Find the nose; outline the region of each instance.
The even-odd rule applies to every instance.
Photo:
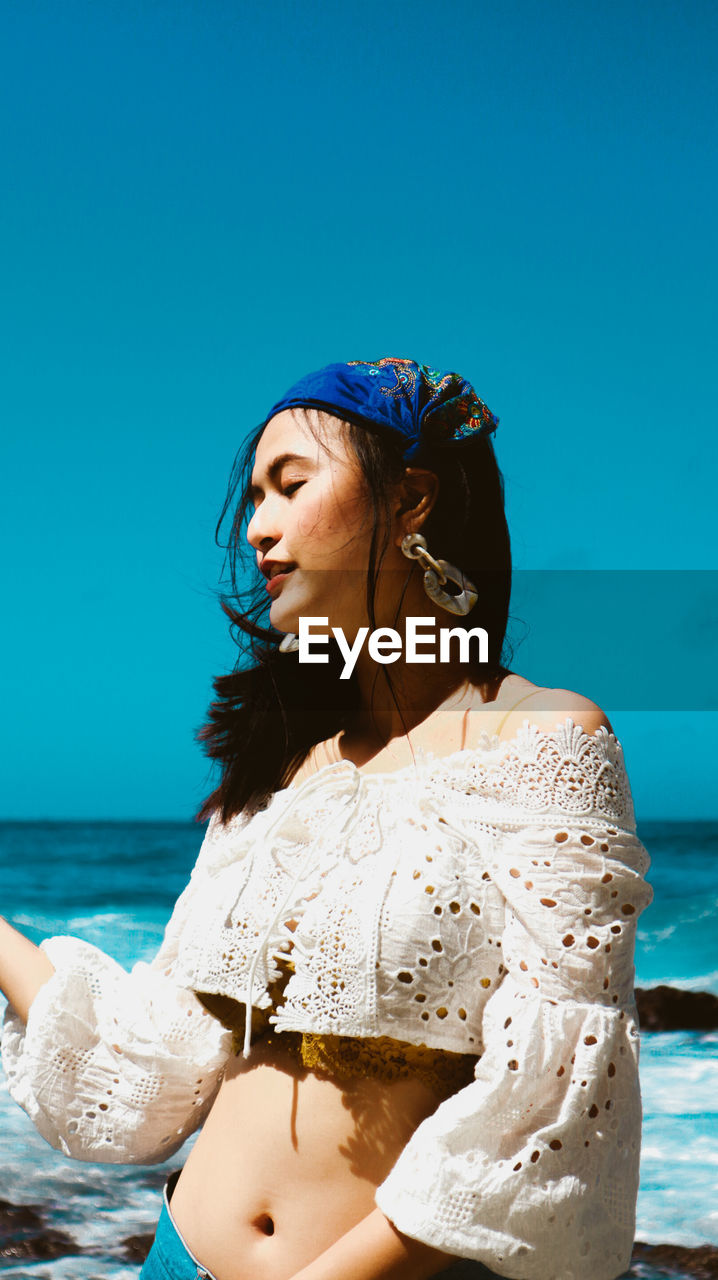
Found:
[[[247,540],[253,549],[264,553],[281,538],[281,530],[278,526],[278,513],[276,507],[269,498],[264,498],[253,514],[247,526],[246,534]]]

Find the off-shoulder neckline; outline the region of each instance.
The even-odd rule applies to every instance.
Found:
[[[573,753],[579,752],[587,745],[610,749],[617,763],[623,762],[623,746],[615,734],[602,725],[590,734],[569,715],[550,729],[539,728],[527,715],[511,738],[504,739],[482,730],[472,745],[444,755],[438,755],[425,749],[417,749],[415,762],[394,770],[365,772],[351,760],[343,759],[327,763],[295,786],[291,784],[272,793],[264,804],[250,812],[245,810],[228,821],[238,821],[243,827],[261,814],[269,815],[277,804],[291,808],[302,803],[302,798],[343,777],[354,784],[354,795],[361,788],[393,784],[409,777],[419,784],[425,784],[443,768],[450,772],[478,757],[494,764],[500,762],[503,756],[518,747],[563,738],[566,745],[570,744]],[[216,811],[213,820],[223,826]]]
[[[385,782],[407,775],[425,775],[438,771],[439,766],[456,764],[482,753],[488,755],[500,756],[503,751],[516,745],[530,737],[535,741],[539,739],[555,739],[561,734],[570,735],[572,730],[577,731],[579,741],[612,742],[618,751],[622,750],[620,741],[614,733],[601,724],[593,733],[589,733],[569,715],[550,730],[539,728],[527,715],[521,723],[512,737],[503,739],[482,729],[475,743],[447,754],[440,755],[420,747],[416,749],[416,759],[411,763],[394,770],[366,771],[349,759],[344,758],[330,762],[308,775],[295,786],[291,783],[273,793],[270,802],[278,795],[297,795],[308,785],[329,774],[345,772],[364,781],[375,780]]]

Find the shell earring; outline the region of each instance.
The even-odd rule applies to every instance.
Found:
[[[450,613],[462,616],[468,614],[478,600],[478,592],[473,583],[464,575],[462,571],[443,559],[436,560],[428,550],[426,539],[420,533],[409,533],[401,541],[401,551],[408,559],[420,561],[424,570],[424,588],[427,595],[432,601]],[[457,590],[453,593],[444,588],[451,583]]]
[[[298,651],[300,647],[299,637],[293,633],[285,633],[278,647],[280,653],[290,653]]]

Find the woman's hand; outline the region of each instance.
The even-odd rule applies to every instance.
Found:
[[[41,987],[55,972],[54,967],[43,951],[0,916],[0,989],[21,1018],[26,1023],[31,1004]]]
[[[292,1280],[353,1280],[427,1280],[459,1260],[454,1255],[449,1255],[408,1237],[399,1232],[381,1211],[377,1208],[332,1245],[316,1259],[293,1276]]]

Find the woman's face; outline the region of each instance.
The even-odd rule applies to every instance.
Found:
[[[328,627],[341,626],[349,638],[366,622],[366,584],[371,536],[372,518],[362,473],[340,422],[330,418],[324,441],[317,440],[306,422],[303,411],[288,409],[277,414],[267,425],[257,446],[251,484],[254,512],[247,530],[247,539],[257,554],[257,563],[271,600],[270,623],[281,632],[298,632],[299,616],[328,618]]]

